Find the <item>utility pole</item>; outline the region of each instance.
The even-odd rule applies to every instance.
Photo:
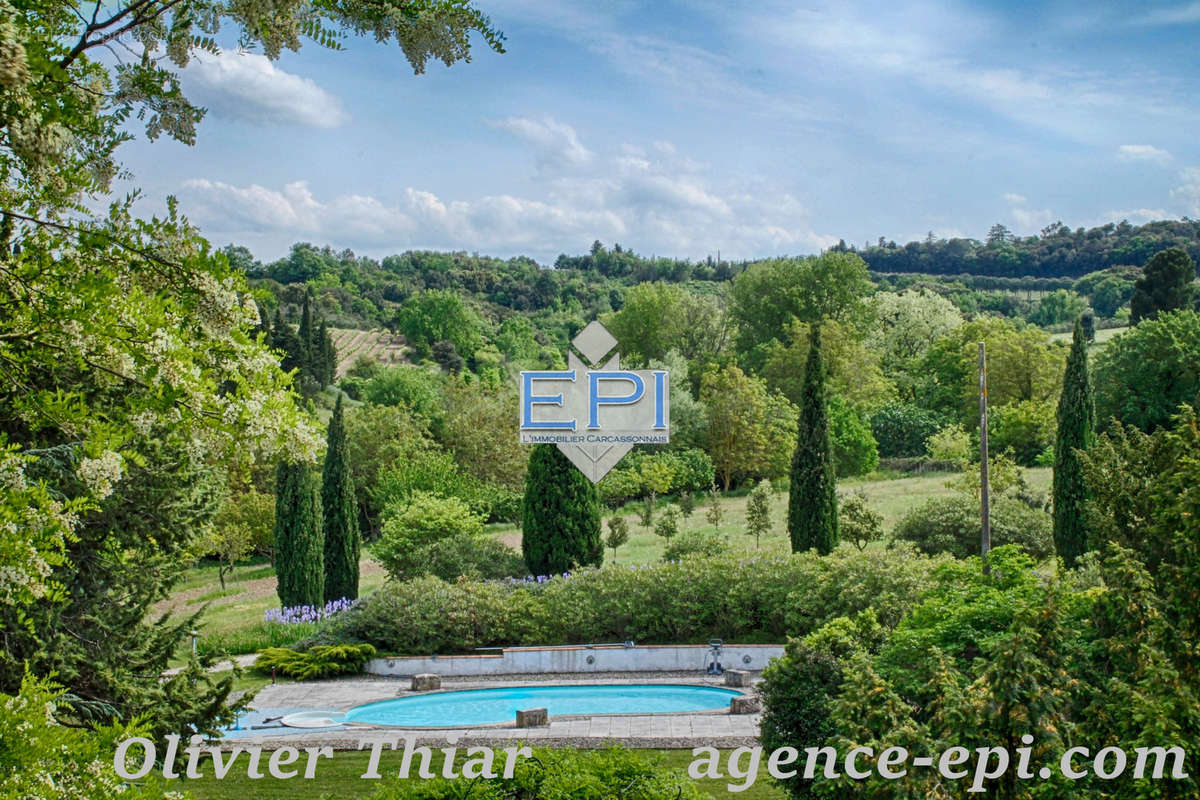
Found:
[[[984,574],[990,573],[988,554],[991,548],[989,480],[987,387],[986,358],[985,341],[979,341],[979,393],[980,425],[981,531],[981,552]]]

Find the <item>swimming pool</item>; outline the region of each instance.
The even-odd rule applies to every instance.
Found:
[[[344,722],[405,727],[456,727],[514,722],[517,710],[547,708],[549,716],[668,713],[683,713],[726,708],[733,697],[742,696],[740,692],[715,687],[647,684],[643,685],[555,685],[439,692],[393,699],[357,707],[346,712]]]

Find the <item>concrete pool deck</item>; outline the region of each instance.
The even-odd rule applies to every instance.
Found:
[[[413,737],[418,744],[435,745],[453,740],[456,746],[473,745],[505,748],[520,742],[535,746],[591,748],[618,743],[630,748],[687,749],[703,745],[727,748],[756,744],[761,714],[729,714],[726,710],[675,714],[629,714],[550,718],[549,726],[534,728],[480,726],[432,729],[364,726],[283,733],[270,728],[244,732],[236,739],[223,740],[228,747],[260,742],[266,749],[286,744],[295,747],[331,746],[335,749],[359,749],[363,742],[390,741]],[[275,684],[259,689],[251,707],[262,709],[280,708],[343,711],[363,704],[426,693],[409,691],[409,680],[369,676],[333,680]],[[679,684],[724,687],[722,678],[692,671],[684,673],[628,673],[556,674],[497,676],[482,680],[478,678],[442,678],[442,691],[523,686],[540,683],[561,685],[614,684]]]

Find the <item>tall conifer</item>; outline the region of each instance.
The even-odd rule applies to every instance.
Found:
[[[1070,353],[1067,360],[1062,392],[1057,409],[1057,433],[1052,484],[1053,506],[1053,535],[1057,551],[1068,567],[1073,565],[1088,548],[1088,534],[1084,516],[1084,505],[1087,499],[1087,492],[1077,451],[1089,448],[1095,437],[1095,409],[1087,362],[1087,343],[1082,324],[1077,320]]]
[[[793,553],[815,548],[822,554],[829,554],[838,544],[836,478],[828,427],[828,416],[820,328],[813,324],[798,422],[797,440],[791,467],[788,514],[788,528]]]
[[[323,551],[320,498],[315,480],[307,465],[281,463],[276,474],[275,564],[277,579],[277,591],[282,607],[323,605],[324,585]]]
[[[570,570],[574,566],[601,565],[603,557],[599,498],[596,488],[553,444],[537,444],[531,451],[526,481],[523,508],[522,549],[528,569],[535,575],[550,575]]]
[[[302,372],[312,375],[314,332],[309,294],[306,292],[303,300],[302,313],[298,331],[302,364]]]
[[[342,398],[339,393],[328,430],[327,446],[322,476],[322,488],[321,492],[324,538],[324,597],[326,601],[343,598],[356,599],[358,595],[359,563],[361,544],[357,507],[347,454]]]

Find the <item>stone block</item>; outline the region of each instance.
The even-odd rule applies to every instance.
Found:
[[[732,687],[748,687],[752,685],[752,675],[749,671],[743,670],[731,669],[724,672],[724,685]]]
[[[545,708],[536,708],[534,709],[518,710],[516,713],[516,727],[521,728],[541,727],[549,724],[548,710]]]
[[[441,687],[440,675],[431,673],[413,674],[411,681],[411,691],[426,691],[439,690]]]
[[[732,697],[730,704],[730,714],[753,714],[760,712],[760,703],[758,698],[753,696]]]

